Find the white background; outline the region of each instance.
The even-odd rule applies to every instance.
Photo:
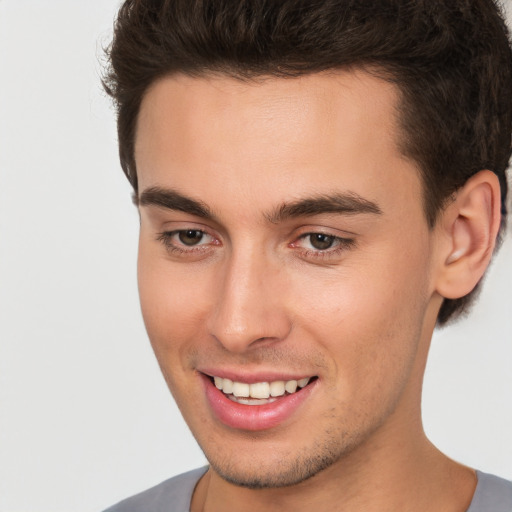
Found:
[[[163,382],[148,343],[138,305],[135,272],[138,216],[130,200],[130,189],[118,165],[113,111],[99,84],[101,46],[108,43],[117,0],[0,0],[0,512],[82,512],[98,510],[172,475],[205,463],[204,459],[185,426]],[[451,456],[475,467],[512,478],[512,239],[509,228],[508,239],[492,266],[481,300],[470,319],[436,334],[426,378],[424,404],[426,428],[433,441]]]

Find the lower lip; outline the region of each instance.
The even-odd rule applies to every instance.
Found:
[[[215,416],[223,423],[231,428],[250,431],[256,431],[269,429],[277,426],[289,419],[297,410],[310,396],[318,381],[317,379],[299,391],[292,394],[279,397],[276,401],[262,405],[246,405],[237,403],[229,399],[226,395],[216,388],[209,377],[201,374],[206,396],[210,406]]]

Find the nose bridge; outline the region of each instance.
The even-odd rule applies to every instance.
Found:
[[[215,307],[211,319],[210,332],[223,345],[229,350],[235,352],[243,352],[257,342],[277,341],[286,337],[290,328],[284,305],[280,300],[279,285],[277,285],[279,271],[276,262],[272,263],[263,250],[255,244],[248,244],[230,252],[230,256],[224,261],[224,267],[222,273],[219,277],[220,284]]]

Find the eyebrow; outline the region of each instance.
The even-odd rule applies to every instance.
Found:
[[[150,187],[142,192],[140,198],[134,195],[134,202],[136,206],[153,206],[183,212],[207,219],[213,219],[214,215],[208,206],[201,201],[190,198],[172,189],[165,189],[158,187]]]
[[[368,214],[381,215],[382,211],[378,204],[364,198],[353,192],[324,194],[284,203],[265,215],[266,219],[270,222],[276,224],[286,219],[332,213],[349,215],[362,214]],[[134,203],[138,206],[154,206],[171,210],[179,211],[207,219],[214,219],[215,216],[210,208],[203,202],[186,196],[175,190],[158,187],[151,187],[142,191],[140,198],[134,195]]]
[[[302,199],[284,204],[274,210],[267,218],[272,223],[278,223],[286,219],[307,216],[312,216],[331,213],[348,215],[363,214],[372,214],[379,215],[383,213],[377,203],[366,199],[353,192],[346,192],[344,193],[324,194]]]

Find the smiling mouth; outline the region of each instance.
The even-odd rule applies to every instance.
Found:
[[[296,380],[264,382],[248,383],[238,382],[225,378],[214,376],[211,379],[217,389],[221,391],[227,398],[236,403],[244,405],[263,405],[272,403],[276,401],[281,397],[294,394],[298,392],[312,382],[318,377],[308,377]]]

